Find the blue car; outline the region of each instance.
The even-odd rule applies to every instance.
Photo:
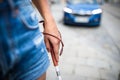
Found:
[[[64,16],[63,18],[64,24],[74,25],[78,25],[93,26],[99,26],[101,22],[102,10],[100,7],[100,6],[97,1],[98,0],[67,0],[67,4],[65,8],[64,9]]]

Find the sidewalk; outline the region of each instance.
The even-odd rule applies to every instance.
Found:
[[[111,13],[111,15],[115,16],[115,17],[120,19],[120,6],[118,4],[114,5],[116,4],[111,4],[105,3],[107,4],[103,4],[102,9],[110,13]]]
[[[106,52],[100,51],[99,51],[94,47],[90,45],[95,45],[91,43],[90,42],[90,41],[81,36],[80,38],[77,38],[77,36],[75,32],[71,30],[67,27],[66,27],[59,22],[61,19],[63,15],[62,12],[63,12],[62,10],[63,6],[59,4],[52,6],[52,11],[54,16],[56,20],[60,30],[63,35],[62,35],[65,45],[63,54],[60,58],[60,66],[61,74],[63,78],[63,80],[118,80],[118,76],[120,71],[120,64],[119,60],[118,62],[112,58],[106,55],[105,56]],[[57,80],[55,71],[51,61],[51,64],[48,70],[47,76],[47,80]],[[110,9],[104,8],[106,10],[111,10],[111,7],[114,10],[119,10],[115,8],[110,6]],[[106,7],[109,7],[109,5],[107,4],[103,5]],[[119,16],[118,13],[117,15]],[[72,34],[72,39],[71,37]]]

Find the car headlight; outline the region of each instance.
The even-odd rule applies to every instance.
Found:
[[[72,9],[66,7],[65,6],[64,11],[68,13],[72,13]]]
[[[98,14],[102,13],[102,9],[96,9],[92,11],[92,14]]]

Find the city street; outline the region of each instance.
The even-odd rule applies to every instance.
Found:
[[[59,62],[60,67],[61,75],[63,78],[63,80],[118,80],[118,77],[120,73],[120,36],[119,38],[120,30],[120,9],[117,7],[112,7],[112,6],[108,4],[105,4],[101,7],[103,8],[102,21],[101,25],[98,27],[90,27],[78,26],[74,26],[64,25],[62,20],[63,16],[63,7],[65,7],[61,4],[54,4],[56,5],[52,5],[51,9],[60,31],[62,35],[63,41],[65,46],[64,47],[63,55],[60,58],[60,64]],[[51,60],[51,64],[48,70],[47,75],[47,80],[57,80],[56,73]]]

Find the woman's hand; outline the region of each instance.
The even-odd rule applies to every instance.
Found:
[[[46,47],[49,53],[50,51],[51,54],[53,59],[54,65],[57,65],[59,60],[59,51],[60,41],[54,37],[47,35],[44,36]],[[59,38],[60,38],[60,34],[56,25],[55,21],[53,19],[51,20],[48,22],[49,21],[45,21],[43,25],[44,27],[44,33],[48,33],[53,35]],[[53,51],[53,52],[52,53],[52,51]]]

